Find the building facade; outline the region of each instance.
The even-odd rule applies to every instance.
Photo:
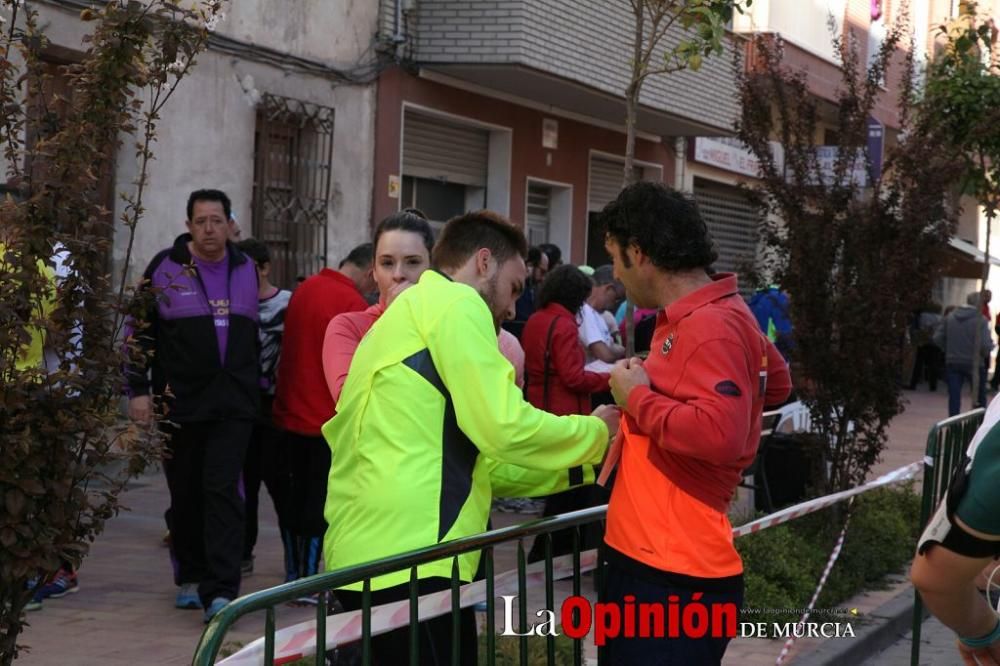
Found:
[[[378,5],[366,0],[271,2],[264,0],[241,0],[224,4],[225,17],[210,36],[209,43],[161,113],[144,202],[146,212],[136,231],[131,275],[136,279],[145,264],[184,230],[186,198],[191,191],[202,188],[219,188],[229,195],[243,234],[262,238],[271,248],[276,279],[284,286],[342,259],[354,245],[369,238],[371,206],[376,59],[373,41],[378,19]],[[79,0],[43,0],[32,4],[50,42],[44,53],[58,90],[61,66],[82,59],[89,25],[79,19],[81,9],[91,5]],[[137,168],[133,141],[125,138],[107,189],[116,220],[123,206],[114,193],[132,190]],[[117,226],[112,260],[119,269],[128,243],[124,226]]]
[[[567,261],[594,265],[606,262],[601,231],[592,223],[593,215],[617,195],[624,180],[625,124],[624,92],[628,84],[633,21],[627,1],[581,0],[569,6],[557,0],[381,0],[380,41],[395,43],[398,65],[384,70],[378,82],[373,210],[375,220],[408,205],[423,209],[437,224],[467,209],[487,207],[505,214],[525,228],[531,243],[552,242],[561,248]],[[737,111],[731,66],[732,44],[724,56],[708,59],[700,71],[648,79],[643,90],[637,124],[636,163],[639,178],[672,184],[683,169],[685,150],[677,147],[677,137],[729,135]],[[666,40],[671,43],[680,36],[671,33]]]

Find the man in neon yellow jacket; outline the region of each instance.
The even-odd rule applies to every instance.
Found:
[[[506,493],[520,480],[532,487],[544,476],[530,470],[562,472],[567,484],[553,483],[550,492],[567,486],[571,467],[599,463],[617,426],[618,411],[611,407],[600,408],[591,416],[556,416],[531,407],[515,384],[513,368],[500,353],[496,342],[499,325],[524,286],[526,243],[522,232],[498,215],[485,211],[454,218],[446,225],[434,249],[433,270],[425,271],[418,284],[402,293],[368,333],[359,346],[338,403],[338,414],[322,428],[333,453],[325,515],[328,524],[323,555],[328,569],[338,569],[485,531],[493,493],[491,484],[503,482]],[[406,597],[409,574],[404,571],[373,579],[374,603]],[[448,587],[451,559],[420,567],[421,592]],[[478,552],[459,557],[461,579],[471,581],[478,563]],[[438,645],[450,652],[450,619],[445,617],[446,629]],[[376,664],[393,659],[376,648]]]

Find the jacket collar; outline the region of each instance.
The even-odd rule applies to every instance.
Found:
[[[539,310],[540,311],[551,313],[555,316],[564,316],[568,317],[572,320],[575,320],[576,316],[572,313],[564,306],[558,303],[552,302]]]
[[[668,321],[675,322],[685,317],[694,311],[710,303],[726,297],[738,294],[737,277],[732,273],[718,273],[712,276],[713,282],[700,288],[677,300],[664,310]]]
[[[190,233],[183,233],[176,238],[170,252],[170,259],[175,262],[182,265],[187,265],[193,263],[193,257],[188,247],[188,243],[193,239]],[[227,254],[229,259],[230,270],[246,262],[247,258],[231,241],[227,240],[226,243]]]

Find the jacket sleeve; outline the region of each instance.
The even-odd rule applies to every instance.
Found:
[[[766,347],[768,370],[764,403],[765,407],[782,404],[788,397],[792,388],[792,384],[789,367],[787,363],[775,345],[768,340]]]
[[[500,354],[491,314],[481,296],[472,292],[452,302],[437,320],[428,322],[425,335],[429,352],[444,384],[452,398],[458,426],[483,454],[497,461],[542,470],[563,470],[585,463],[599,464],[608,446],[608,429],[601,419],[591,416],[556,416],[535,408],[526,401],[515,383],[513,366]]]
[[[932,341],[940,350],[945,350],[946,344],[946,332],[947,318],[943,317],[934,330]]]
[[[982,355],[987,358],[994,346],[990,333],[988,320],[983,317],[982,324],[982,331],[981,335],[982,343]]]
[[[567,470],[549,471],[529,469],[515,465],[493,462],[490,471],[490,478],[493,494],[500,497],[537,497],[549,495],[583,485],[594,484],[596,477],[594,465],[582,465]]]
[[[668,451],[718,464],[730,463],[743,455],[751,422],[753,396],[757,388],[748,381],[744,348],[734,341],[715,339],[700,344],[686,361],[684,371],[678,382],[691,397],[683,401],[655,392],[648,386],[637,386],[629,393],[626,410],[635,420],[640,429],[658,445]],[[721,382],[728,383],[725,391],[716,390]],[[756,376],[749,381],[757,382]]]
[[[342,315],[338,315],[331,320],[326,330],[322,351],[322,361],[325,378],[335,404],[338,402],[349,371],[350,365],[361,339],[357,327],[353,325],[349,317]]]
[[[554,329],[550,348],[552,365],[561,382],[568,388],[577,393],[591,393],[609,390],[609,375],[591,372],[584,369],[585,356],[579,342],[577,328],[565,317],[560,317]]]

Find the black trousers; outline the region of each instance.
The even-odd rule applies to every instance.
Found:
[[[240,565],[244,534],[244,503],[239,494],[238,484],[252,427],[251,421],[213,421],[207,422],[163,425],[164,430],[170,435],[164,467],[171,499],[170,522],[173,553],[177,560],[177,579],[180,584],[199,583],[199,597],[206,606],[216,597],[234,599],[238,596],[240,580]]]
[[[621,636],[610,639],[603,648],[605,663],[614,666],[720,666],[730,638],[705,636],[697,639],[685,636],[682,628],[678,637],[642,638]],[[711,618],[713,604],[734,604],[738,610],[743,604],[743,589],[741,581],[736,589],[718,591],[652,580],[639,575],[610,560],[605,569],[600,602],[615,603],[621,610],[628,601],[635,608],[644,603],[665,604],[672,596],[677,604],[678,617],[682,616],[685,606],[692,603],[705,605]],[[692,596],[699,591],[703,595],[696,601]]]
[[[290,459],[282,438],[283,433],[270,424],[270,400],[262,396],[262,416],[266,417],[266,421],[260,421],[254,424],[245,459],[243,470],[246,515],[242,559],[247,560],[251,559],[258,535],[258,518],[259,496],[261,484],[265,485],[273,503],[278,520],[279,529],[283,532],[289,525],[291,515],[290,504],[292,483]]]
[[[605,504],[609,501],[610,492],[607,488],[594,484],[569,489],[546,497],[542,517],[548,517]],[[604,522],[597,522],[580,526],[581,537],[580,550],[586,550],[598,547],[604,541]],[[553,557],[571,553],[573,549],[573,535],[576,528],[566,528],[552,533],[552,553]],[[540,535],[535,538],[527,560],[533,562],[543,560],[545,556],[545,535]]]
[[[419,665],[424,666],[449,666],[452,662],[452,614],[448,614],[419,623]],[[410,664],[410,627],[405,627],[377,636],[371,638],[371,663],[375,666],[405,666]],[[478,652],[476,623],[474,611],[471,607],[460,610],[460,664],[476,665]],[[409,583],[371,592],[373,606],[409,599]],[[447,578],[434,577],[418,580],[418,593],[422,595],[448,589],[451,583]],[[342,590],[336,590],[336,596],[345,611],[361,610],[362,606],[362,593]],[[360,656],[360,642],[356,647]]]
[[[290,518],[289,529],[299,537],[324,537],[327,526],[324,515],[331,459],[329,446],[322,436],[309,436],[285,432],[285,448],[291,460],[291,487],[289,504]]]

